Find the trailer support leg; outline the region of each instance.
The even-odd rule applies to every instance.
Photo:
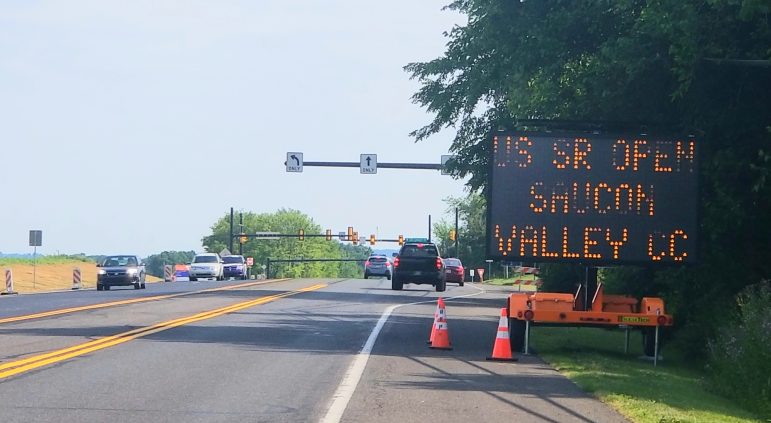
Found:
[[[524,354],[527,355],[529,354],[529,347],[530,327],[530,321],[526,319],[525,337],[524,350]]]
[[[654,354],[654,367],[658,366],[657,365],[658,358],[659,352],[659,325],[657,325],[655,329],[655,333]]]
[[[629,346],[630,330],[629,326],[626,326],[625,329],[625,339],[624,354],[628,354]]]

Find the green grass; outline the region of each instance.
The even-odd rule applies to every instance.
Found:
[[[563,328],[537,327],[532,330],[532,343],[539,356],[580,386],[617,410],[632,421],[649,423],[690,422],[706,423],[715,422],[760,422],[754,416],[731,402],[710,392],[699,364],[690,362],[675,351],[665,348],[662,352],[663,359],[656,368],[651,361],[642,360],[641,338],[638,332],[631,332],[629,354],[624,354],[624,331],[592,328]]]
[[[530,274],[526,274],[522,275],[512,275],[509,279],[497,278],[483,281],[486,284],[497,285],[502,286],[513,285],[516,280],[534,280],[538,278],[534,275]]]
[[[38,264],[65,264],[75,262],[93,262],[93,260],[83,256],[54,255],[52,256],[42,256],[37,258],[35,262]],[[33,264],[33,259],[29,258],[0,258],[0,266],[19,264]]]

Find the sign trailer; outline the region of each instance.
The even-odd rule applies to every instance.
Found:
[[[695,263],[697,259],[698,145],[693,137],[623,133],[619,134],[603,134],[575,131],[571,132],[496,132],[491,137],[488,202],[487,254],[490,258],[505,261],[581,263],[587,267],[585,284],[574,294],[541,292],[511,294],[508,303],[513,347],[527,350],[530,324],[614,326],[625,328],[627,347],[629,327],[642,328],[645,354],[658,358],[659,327],[673,325],[672,316],[666,314],[662,298],[645,297],[641,300],[621,295],[605,295],[602,284],[597,282],[597,266],[632,264],[654,265]],[[596,285],[596,292],[590,292],[590,285]]]

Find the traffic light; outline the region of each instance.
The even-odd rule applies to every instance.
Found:
[[[300,241],[304,241],[305,237],[305,234],[304,229],[299,229],[298,234],[298,238]]]
[[[331,241],[332,239],[332,233],[331,229],[327,229],[325,238],[327,241]]]
[[[455,241],[456,239],[456,231],[453,229],[452,228],[449,232],[449,238],[451,241]]]
[[[353,241],[353,235],[354,233],[352,225],[347,228],[347,240],[349,241]]]
[[[248,238],[245,233],[241,233],[239,239],[239,243],[241,244],[245,244],[248,240]]]
[[[358,232],[353,231],[352,236],[353,245],[358,245],[359,241],[359,239]]]
[[[376,243],[376,236],[375,234],[371,234],[369,240],[370,245],[375,245]]]
[[[405,240],[403,235],[399,235],[398,238],[398,244],[403,247]]]

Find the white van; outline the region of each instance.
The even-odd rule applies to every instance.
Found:
[[[189,281],[195,281],[200,278],[212,278],[216,280],[224,280],[224,271],[223,262],[218,253],[202,253],[195,256],[190,264],[189,273]]]

